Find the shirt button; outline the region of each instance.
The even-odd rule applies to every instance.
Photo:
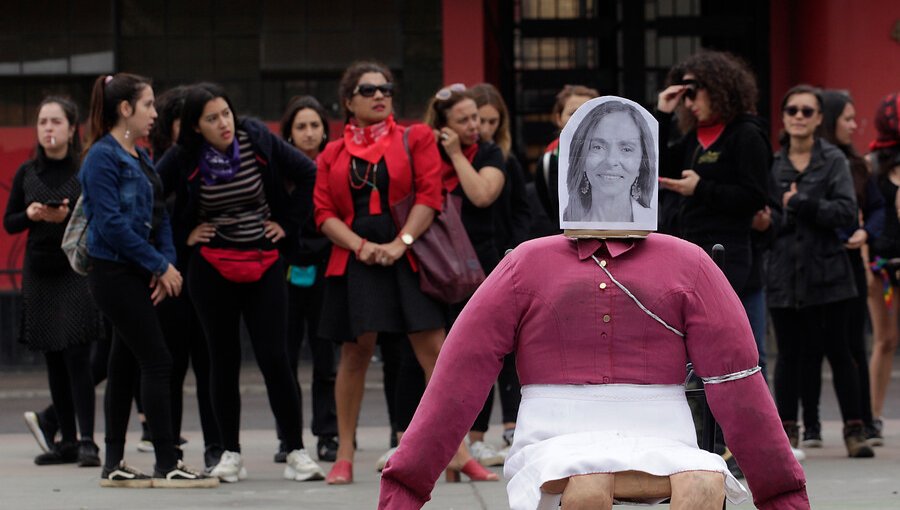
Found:
[[[602,267],[606,267],[607,263],[605,259],[600,261],[600,266]]]
[[[600,336],[602,339],[606,339],[607,337],[607,333],[603,332],[602,332]]]
[[[610,322],[611,318],[611,316],[607,314],[603,316],[603,322],[607,323]]]
[[[605,383],[605,384],[610,382],[610,378],[605,376],[602,378],[602,382]]]
[[[602,290],[606,289],[607,285],[605,282],[599,284],[599,288]]]

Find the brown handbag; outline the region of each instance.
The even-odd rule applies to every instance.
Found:
[[[461,198],[447,193],[444,198],[442,210],[436,215],[431,225],[411,246],[419,265],[420,286],[423,293],[439,301],[449,304],[458,303],[470,297],[486,278],[475,251],[461,220]],[[411,191],[404,199],[391,206],[392,214],[398,229],[402,229],[415,202],[415,171],[412,158],[409,151],[407,129],[403,135],[403,142],[413,176]]]

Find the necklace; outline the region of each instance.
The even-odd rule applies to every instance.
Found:
[[[356,159],[351,159],[351,172],[349,172],[349,183],[352,189],[360,190],[368,186],[372,188],[369,199],[369,214],[373,216],[382,214],[381,197],[378,188],[375,182],[378,168],[377,164],[368,163],[364,174],[361,177],[356,165]]]
[[[375,184],[375,180],[377,173],[377,164],[368,163],[366,166],[365,172],[361,177],[356,165],[356,160],[354,157],[351,161],[351,171],[349,175],[350,184],[351,188],[359,190],[367,186],[377,189],[377,185]],[[372,173],[371,180],[369,179],[370,173]]]

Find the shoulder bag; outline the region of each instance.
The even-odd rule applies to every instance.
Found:
[[[415,242],[411,248],[419,264],[420,287],[423,293],[439,301],[449,304],[458,303],[470,297],[485,279],[485,274],[479,262],[477,255],[461,221],[461,199],[451,194],[446,194],[442,209],[435,217],[429,228]],[[407,128],[403,135],[403,141],[412,174],[412,185],[409,195],[391,207],[398,230],[404,226],[415,201],[415,171],[412,157],[409,150]]]

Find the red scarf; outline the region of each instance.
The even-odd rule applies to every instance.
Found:
[[[704,150],[708,149],[721,135],[725,129],[725,125],[720,123],[719,123],[697,127],[697,139]]]
[[[345,146],[351,155],[364,160],[372,164],[376,164],[381,160],[391,141],[390,133],[396,125],[392,114],[387,119],[381,122],[364,127],[359,127],[354,118],[344,126],[344,138]]]
[[[442,155],[441,164],[441,174],[445,190],[452,192],[459,184],[459,178],[452,163]],[[462,147],[463,154],[470,163],[472,163],[478,151],[478,144],[476,143],[471,145]]]
[[[558,150],[559,146],[560,139],[558,138],[557,138],[551,142],[544,150],[544,153],[552,152]]]

